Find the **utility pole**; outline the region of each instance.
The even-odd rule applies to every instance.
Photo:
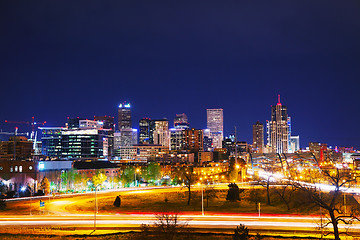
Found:
[[[237,135],[236,126],[234,126],[234,130],[235,144],[235,163],[238,164],[237,159]]]

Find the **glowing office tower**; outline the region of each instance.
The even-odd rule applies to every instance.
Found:
[[[129,103],[122,103],[119,105],[118,112],[118,128],[119,130],[124,129],[131,129],[132,122],[131,121],[131,107]]]
[[[272,152],[277,153],[288,153],[289,141],[289,125],[288,120],[289,120],[287,112],[287,107],[282,105],[280,101],[280,94],[278,97],[278,102],[276,106],[272,106],[271,119],[270,121],[267,121],[267,144],[270,148]]]
[[[150,142],[150,136],[149,138],[150,130],[150,125],[151,119],[149,118],[143,118],[139,120],[139,143],[142,144],[149,144]]]
[[[170,150],[170,140],[169,121],[166,119],[162,119],[160,120],[153,120],[155,127],[153,133],[153,140],[154,144],[158,144],[160,145],[169,147]]]
[[[210,135],[212,139],[213,143],[213,148],[222,148],[223,134],[223,109],[207,109],[207,127],[210,131]]]
[[[263,124],[261,124],[258,120],[253,126],[253,147],[257,153],[263,153],[264,145],[264,128]]]
[[[188,129],[189,127],[188,119],[186,114],[184,113],[180,114],[176,114],[176,116],[174,120],[174,128],[179,129]]]

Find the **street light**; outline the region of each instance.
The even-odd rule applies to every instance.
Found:
[[[202,216],[204,216],[204,206],[203,191],[203,186],[199,181],[198,186],[201,186],[202,200]]]
[[[134,186],[138,186],[137,185],[136,173],[137,173],[141,170],[138,168],[134,171]]]

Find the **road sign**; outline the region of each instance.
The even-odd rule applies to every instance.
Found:
[[[40,200],[40,207],[45,207],[45,202],[44,202]]]

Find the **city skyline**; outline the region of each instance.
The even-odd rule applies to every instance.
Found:
[[[0,74],[3,84],[0,99],[1,104],[0,129],[10,131],[14,126],[4,125],[4,120],[29,121],[34,116],[37,121],[47,121],[47,126],[61,126],[67,117],[86,117],[110,115],[116,117],[117,105],[123,101],[129,101],[133,107],[133,123],[146,116],[156,120],[165,117],[171,121],[179,113],[186,113],[192,127],[201,129],[206,127],[206,109],[224,108],[224,136],[231,134],[236,125],[238,139],[252,143],[252,125],[258,120],[263,124],[270,119],[269,107],[276,102],[276,97],[279,93],[292,115],[292,134],[300,136],[301,146],[307,146],[310,141],[327,143],[331,146],[353,146],[359,150],[360,129],[356,127],[360,113],[356,110],[360,100],[356,98],[360,73],[358,62],[360,55],[360,17],[358,13],[359,6],[356,1],[349,1],[339,4],[335,1],[321,2],[286,2],[276,3],[262,2],[262,7],[252,2],[232,2],[220,4],[216,1],[198,2],[135,3],[119,1],[109,5],[73,3],[45,4],[2,2],[0,26],[3,34],[0,40]],[[18,126],[20,130],[25,126]]]
[[[119,104],[117,109],[114,115],[117,116],[117,124],[115,124],[115,129],[119,130],[120,122],[119,117],[123,115],[122,110],[125,110],[127,126],[131,132],[137,130],[137,138],[139,138],[141,133],[140,130],[141,129],[140,124],[141,120],[146,119],[156,121],[161,121],[166,120],[169,125],[169,131],[179,115],[185,115],[187,122],[187,117],[185,113],[178,114],[177,112],[172,119],[167,117],[159,118],[141,117],[140,119],[133,121],[132,113],[132,103],[125,101]],[[249,126],[251,129],[251,135],[246,138],[238,137],[238,141],[245,141],[249,144],[253,144],[253,133],[254,135],[253,125],[258,122],[264,125],[265,129],[267,124],[273,120],[266,120],[263,122],[258,120]],[[271,109],[271,113],[269,119],[274,119],[275,117],[276,107],[281,106],[280,99],[280,95],[277,95],[278,103],[275,105],[270,105]],[[271,146],[269,144],[271,141],[271,136],[264,131],[264,138],[263,140],[264,146]],[[94,120],[101,121],[108,118],[112,118],[114,121],[114,117],[110,115],[100,116],[99,117],[99,113],[94,115]],[[23,122],[18,122],[18,123],[6,120],[11,124],[3,125],[5,129],[12,129],[8,126],[22,126]],[[60,125],[43,125],[49,127],[65,127],[67,123],[67,120],[73,118],[68,116]],[[301,135],[299,141],[301,150],[308,147],[310,142],[319,142],[314,140],[313,141],[305,142],[301,141]],[[297,137],[299,140],[299,136],[291,136],[291,117],[288,117],[287,120],[289,135],[288,141],[290,141],[290,137]],[[201,129],[208,129],[208,119],[205,119],[204,127],[195,127],[188,123],[190,128]],[[332,145],[327,142],[320,142],[321,143],[329,144],[330,147],[355,147],[357,150],[356,146],[345,146],[337,144]],[[74,119],[86,120],[90,120],[93,118],[84,116],[80,116],[78,117],[74,117]],[[206,115],[209,111],[214,110],[221,110],[221,116],[223,113],[223,109],[221,108],[219,109],[206,109],[205,118],[209,118]],[[223,139],[232,135],[234,135],[234,128],[231,132],[231,129],[228,134],[223,134]],[[31,126],[30,122],[27,122],[27,127],[21,127],[21,129],[26,129],[30,132]],[[287,106],[282,106],[285,107],[286,117],[287,115]],[[224,130],[226,124],[222,122]],[[147,112],[146,116],[150,116],[151,114]],[[220,120],[223,121],[223,115]],[[238,130],[236,135],[240,136],[239,135]],[[287,148],[285,152],[289,151]],[[251,140],[246,140],[248,138]]]

